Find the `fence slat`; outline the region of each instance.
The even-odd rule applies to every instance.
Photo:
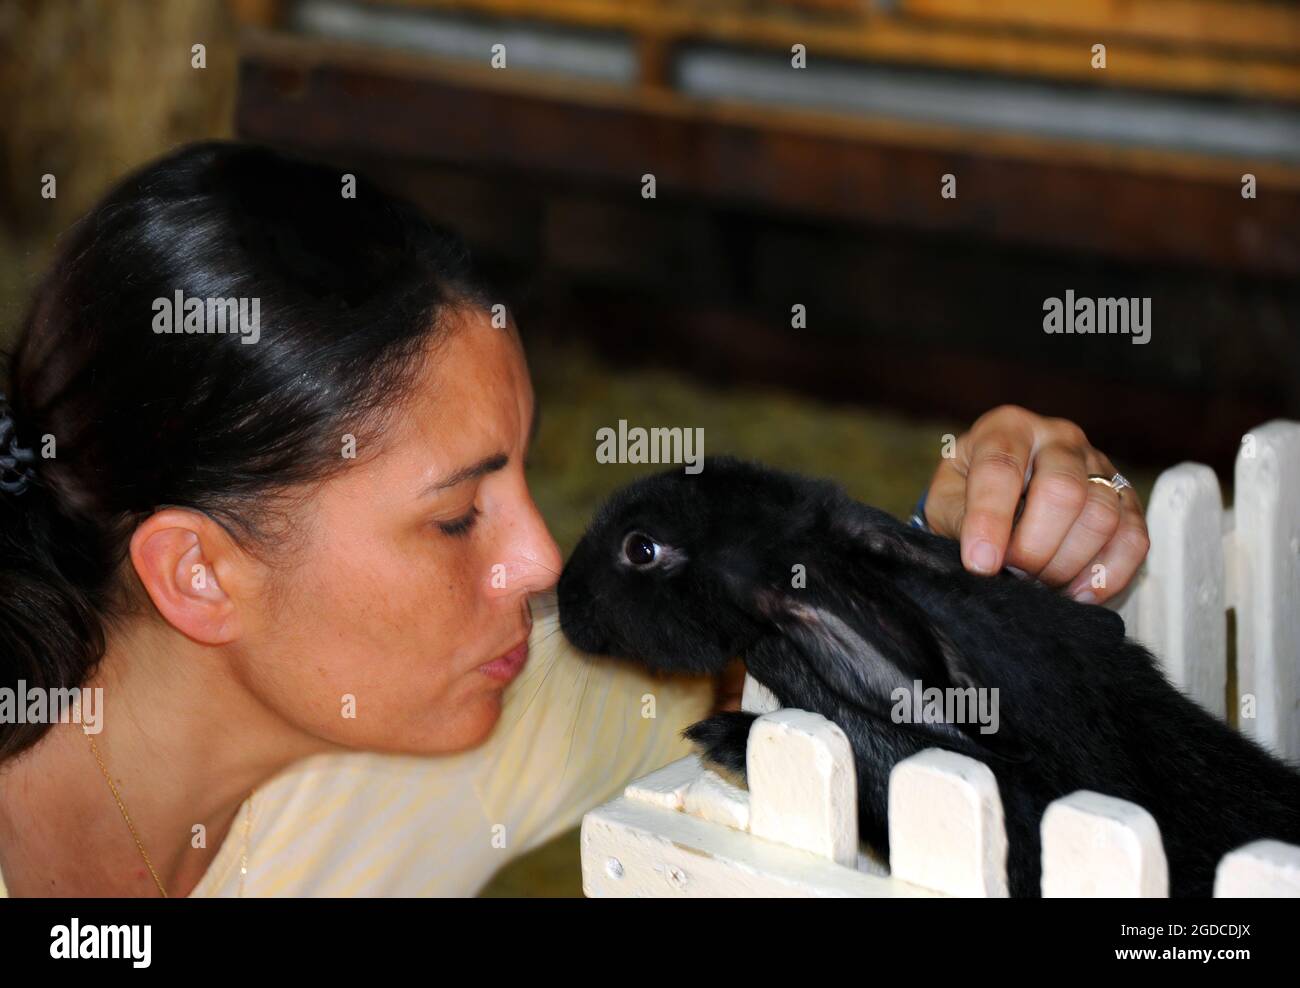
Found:
[[[1145,809],[1131,802],[1088,791],[1080,791],[1050,803],[1041,823],[1042,853],[1042,893],[1044,897],[1096,897],[1143,898],[1168,896],[1167,864],[1157,823]]]
[[[851,868],[856,866],[858,847],[856,778],[851,747],[844,731],[827,719],[809,711],[784,709],[760,716],[751,726],[747,750],[750,834],[811,852]]]
[[[1242,703],[1238,711],[1239,728],[1284,757],[1300,761],[1300,423],[1277,420],[1254,429],[1244,437],[1235,464],[1234,540],[1238,556],[1239,604],[1237,610],[1237,680]]]
[[[1260,840],[1226,854],[1217,868],[1214,892],[1215,897],[1300,897],[1300,847],[1273,840]]]
[[[1007,845],[1002,806],[995,777],[987,765],[963,755],[937,749],[929,749],[899,762],[891,771],[888,806],[891,875],[895,878],[951,895],[978,897],[1007,897],[1008,891],[1006,872]]]
[[[1136,629],[1130,625],[1128,632],[1152,649],[1172,681],[1218,717],[1225,715],[1226,659],[1227,638],[1223,536],[1224,515],[1219,484],[1213,470],[1201,464],[1183,463],[1162,472],[1153,489],[1146,513],[1151,545],[1138,598]]]

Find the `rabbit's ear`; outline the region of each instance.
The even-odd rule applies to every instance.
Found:
[[[968,712],[988,711],[997,694],[988,692],[952,641],[930,621],[918,605],[883,581],[874,581],[870,594],[860,593],[821,605],[785,599],[773,614],[786,636],[798,649],[827,688],[871,718],[920,735],[929,742],[979,757],[992,757],[1016,762],[1028,760],[1029,753],[1000,722],[989,734],[973,715],[947,721],[923,701],[936,696],[968,704]],[[915,716],[919,706],[924,716]]]
[[[844,542],[864,550],[877,562],[889,562],[916,567],[938,573],[954,572],[962,569],[959,543],[931,533],[908,527],[884,511],[846,498],[834,511],[830,526],[832,534]]]

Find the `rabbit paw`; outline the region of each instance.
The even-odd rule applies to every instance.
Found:
[[[683,732],[684,736],[695,745],[700,756],[707,766],[743,785],[746,777],[746,758],[748,735],[753,722],[758,714],[738,711],[731,711],[718,714],[690,726]]]

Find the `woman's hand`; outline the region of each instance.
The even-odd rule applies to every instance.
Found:
[[[974,573],[995,573],[1007,564],[1051,586],[1068,586],[1068,593],[1083,602],[1103,602],[1128,585],[1149,549],[1149,537],[1136,491],[1127,487],[1121,494],[1105,485],[1087,481],[1089,473],[1111,477],[1117,472],[1109,459],[1090,445],[1080,427],[1064,419],[1043,417],[1018,406],[1004,405],[984,414],[956,441],[955,456],[941,460],[926,496],[925,520],[934,531],[960,540],[963,564]],[[1012,529],[1022,491],[1026,495],[1023,513]]]

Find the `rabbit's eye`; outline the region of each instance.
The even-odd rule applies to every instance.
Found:
[[[653,563],[659,558],[660,546],[649,537],[639,532],[632,532],[625,539],[623,547],[624,556],[628,563],[635,566],[647,566]]]

